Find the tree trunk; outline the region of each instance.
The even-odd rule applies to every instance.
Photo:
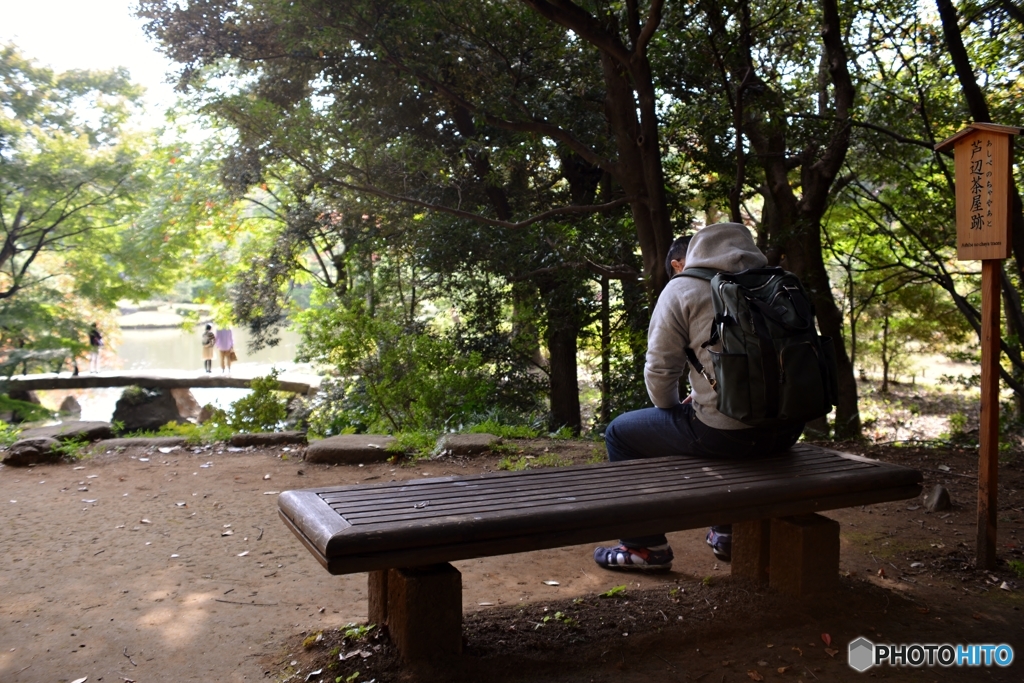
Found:
[[[602,276],[601,282],[601,401],[599,421],[603,425],[607,425],[610,421],[610,400],[611,396],[610,375],[611,330],[610,311],[610,293],[609,280],[608,276]]]
[[[568,426],[576,436],[580,433],[582,425],[581,420],[576,359],[578,328],[572,315],[565,315],[550,306],[547,339],[550,361],[549,375],[550,379],[550,408],[551,412],[550,427],[552,431]]]
[[[881,356],[883,369],[883,375],[881,389],[881,394],[887,394],[889,391],[889,368],[890,364],[888,342],[890,317],[888,308],[886,305],[883,320]]]

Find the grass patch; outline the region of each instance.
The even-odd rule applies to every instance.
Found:
[[[229,423],[227,414],[223,410],[215,409],[211,418],[202,424],[185,423],[181,424],[171,422],[164,425],[156,432],[155,436],[169,436],[184,437],[188,446],[193,446],[221,441],[225,441],[238,432]]]
[[[465,430],[468,433],[485,433],[494,435],[503,438],[538,438],[541,434],[540,430],[528,425],[511,425],[503,424],[493,419],[488,420],[478,423]]]
[[[435,451],[439,433],[430,431],[417,431],[413,432],[400,432],[393,435],[394,441],[388,444],[386,451],[397,455],[406,454],[416,459],[423,459],[431,457]]]
[[[0,420],[0,446],[8,447],[19,440],[21,429],[4,421]]]
[[[1010,569],[1017,578],[1024,579],[1024,561],[1018,560],[1009,560],[1008,565]]]
[[[90,444],[85,438],[73,438],[61,442],[53,448],[54,451],[60,453],[63,458],[72,461],[79,461],[85,459],[88,455],[88,448]]]
[[[536,469],[550,467],[563,467],[571,464],[571,460],[550,453],[538,456],[533,456],[525,455],[521,456],[507,455],[500,460],[497,466],[499,470],[514,471],[521,471],[529,469]]]

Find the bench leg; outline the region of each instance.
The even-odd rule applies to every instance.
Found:
[[[732,543],[731,574],[749,580],[758,584],[767,584],[769,580],[769,571],[771,540],[771,519],[734,523],[732,527]]]
[[[387,603],[389,570],[377,570],[368,573],[368,622],[376,625],[378,629],[385,630],[388,617]]]
[[[413,662],[446,658],[462,653],[462,596],[461,573],[450,564],[445,563],[424,567],[393,569],[387,575],[387,623],[389,636],[405,662]]]
[[[839,523],[817,514],[808,514],[775,519],[771,520],[770,587],[790,596],[804,596],[834,591],[838,586],[839,556]]]

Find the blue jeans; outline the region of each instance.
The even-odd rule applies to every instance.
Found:
[[[688,403],[668,409],[650,408],[625,413],[611,421],[604,434],[610,462],[670,456],[701,458],[746,459],[777,454],[795,444],[803,430],[803,424],[774,427],[756,427],[734,430],[721,430],[704,425],[697,417],[693,405]],[[650,547],[664,544],[668,541],[663,533],[620,540],[626,547]]]

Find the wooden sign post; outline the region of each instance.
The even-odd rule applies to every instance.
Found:
[[[997,500],[999,424],[1000,302],[1001,261],[1011,255],[1011,235],[1010,231],[1013,136],[1021,132],[1020,128],[975,122],[935,147],[940,153],[953,149],[955,161],[957,260],[982,260],[981,385],[978,511],[976,562],[977,568],[994,569],[996,560]]]

